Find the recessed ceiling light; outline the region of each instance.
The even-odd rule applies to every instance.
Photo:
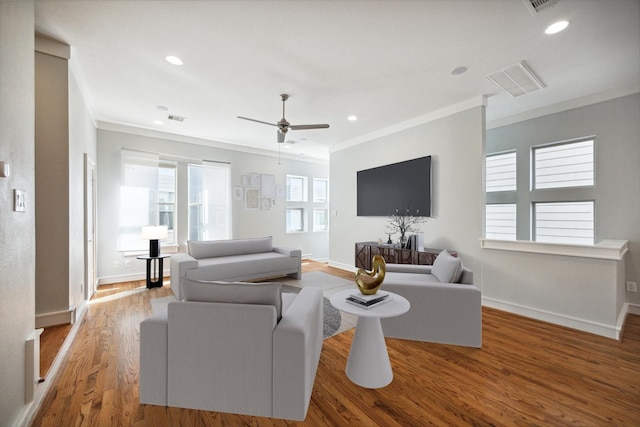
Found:
[[[354,115],[350,115],[347,119],[350,121],[357,121],[357,116]]]
[[[161,106],[156,106],[157,110],[165,112],[168,111],[168,107],[160,105]]]
[[[545,34],[552,35],[550,34],[555,34],[560,32],[567,28],[569,25],[569,21],[565,20],[561,20],[554,23],[548,26],[545,30]]]
[[[163,123],[162,121],[158,120],[154,120],[153,123],[157,125],[162,125]]]
[[[168,62],[174,65],[183,65],[183,61],[179,58],[175,56],[173,56],[169,55],[171,56],[166,56],[165,59]]]
[[[465,66],[459,66],[452,70],[451,73],[453,75],[459,75],[464,73],[469,69]]]

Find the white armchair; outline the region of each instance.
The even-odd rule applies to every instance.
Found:
[[[303,288],[299,294],[280,294],[280,284],[216,283],[184,280],[183,285],[185,301],[169,302],[167,312],[152,317],[142,322],[140,328],[140,402],[150,404],[296,420],[302,420],[306,417],[322,346],[323,330],[323,301],[322,290],[318,288]],[[210,288],[214,289],[209,297],[202,297]],[[255,289],[261,294],[251,301]],[[196,293],[190,292],[190,286],[197,288]],[[220,289],[224,295],[220,299]],[[230,302],[232,298],[240,302]]]

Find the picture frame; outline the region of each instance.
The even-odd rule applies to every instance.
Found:
[[[233,189],[233,200],[239,201],[243,200],[244,196],[244,188],[241,186],[234,186]]]
[[[271,198],[275,196],[275,190],[276,192],[275,183],[275,175],[263,174],[261,176],[261,191],[262,197],[267,197]]]
[[[271,198],[267,197],[262,197],[260,200],[260,209],[263,210],[270,210],[271,206]]]
[[[250,173],[249,176],[249,186],[252,187],[260,187],[261,185],[261,174],[257,173]]]
[[[245,210],[256,210],[260,209],[260,188],[255,188],[250,187],[245,189],[244,193],[245,205]]]

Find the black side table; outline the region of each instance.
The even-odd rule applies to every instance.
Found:
[[[146,287],[149,289],[163,286],[163,260],[171,255],[148,256],[138,256],[137,259],[146,260]],[[152,274],[152,262],[153,264],[153,277]]]

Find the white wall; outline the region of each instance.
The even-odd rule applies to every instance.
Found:
[[[336,216],[331,216],[330,247],[331,264],[345,268],[355,268],[354,244],[359,241],[386,240],[385,230],[388,217],[356,217],[356,171],[429,155],[432,156],[432,217],[420,227],[424,233],[425,247],[444,248],[457,251],[466,266],[473,270],[476,286],[482,288],[480,269],[481,265],[479,239],[482,235],[484,134],[485,110],[483,106],[477,106],[415,127],[332,153],[330,161],[331,191],[331,211]]]
[[[20,421],[28,408],[25,398],[25,341],[35,329],[35,230],[34,124],[34,2],[1,2],[0,8],[0,160],[11,162],[12,172],[10,178],[0,178],[0,280],[0,362],[0,426],[10,426]],[[27,191],[26,212],[13,212],[13,188]]]
[[[278,165],[278,158],[270,155],[237,151],[220,143],[213,147],[207,141],[167,134],[154,133],[150,136],[133,129],[128,132],[100,129],[98,133],[98,273],[101,283],[115,282],[127,277],[137,278],[144,274],[144,262],[131,257],[132,267],[125,267],[125,257],[117,249],[117,237],[119,206],[120,166],[120,148],[127,148],[153,152],[175,157],[178,162],[178,198],[182,200],[183,209],[178,212],[178,238],[182,251],[186,251],[187,229],[186,200],[186,166],[189,159],[230,162],[232,186],[241,185],[241,177],[250,173],[270,174],[275,176],[276,184],[285,186],[285,176],[289,174],[328,179],[328,166],[324,163],[301,161],[283,157]],[[269,210],[244,210],[244,201],[232,201],[232,237],[237,238],[245,237],[272,236],[275,245],[292,247],[301,249],[303,254],[309,255],[314,259],[328,259],[329,249],[329,233],[312,233],[286,234],[285,229],[285,199],[277,199],[277,204]],[[119,267],[114,267],[114,261],[119,261]]]
[[[91,285],[86,283],[85,266],[84,262],[85,240],[85,199],[84,158],[85,152],[94,163],[97,158],[97,131],[92,117],[86,104],[73,72],[69,72],[69,79],[69,284],[69,305],[78,307],[83,301],[85,294],[83,290],[85,286]],[[73,56],[70,61],[74,61]]]

